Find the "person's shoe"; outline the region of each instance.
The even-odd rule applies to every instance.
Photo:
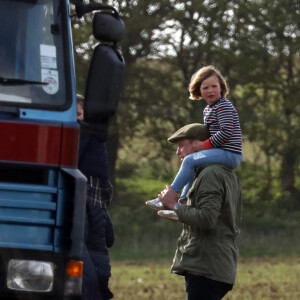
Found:
[[[156,198],[145,202],[146,205],[151,208],[157,210],[166,210],[168,209],[162,202],[160,198]]]
[[[178,221],[178,217],[175,211],[171,210],[159,210],[157,213],[159,216],[170,220],[177,221]]]

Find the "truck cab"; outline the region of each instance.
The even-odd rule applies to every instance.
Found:
[[[77,168],[78,145],[80,129],[76,117],[76,89],[71,26],[70,5],[69,0],[0,0],[0,15],[2,26],[0,33],[0,189],[0,295],[6,299],[81,299],[81,292],[83,265],[82,256],[84,236],[86,179]],[[124,62],[120,52],[116,47],[116,42],[114,38],[110,43],[98,46],[92,61],[86,85],[86,121],[96,125],[115,113],[121,90]],[[84,5],[81,1],[73,1],[78,9],[78,15],[97,10],[94,30],[98,37],[102,38],[99,18],[109,18],[109,22],[121,24],[119,35],[124,26],[112,7]],[[108,88],[112,81],[117,88]]]

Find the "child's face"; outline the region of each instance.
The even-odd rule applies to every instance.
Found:
[[[205,101],[210,105],[211,105],[217,102],[221,97],[221,89],[219,81],[217,77],[216,76],[212,76],[202,81],[204,82],[201,83],[200,90],[201,94]]]
[[[77,104],[77,120],[82,120],[80,121],[84,120],[84,112],[81,104]]]

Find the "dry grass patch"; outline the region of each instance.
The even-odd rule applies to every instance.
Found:
[[[266,258],[244,259],[240,261],[237,280],[235,287],[223,300],[239,299],[240,300],[269,300],[273,299],[292,300],[296,300],[300,299],[300,256],[293,258]],[[167,300],[185,300],[184,281],[184,277],[170,274],[170,266],[171,262],[156,262],[150,261],[130,262],[112,261],[112,277],[110,281],[110,286],[115,296],[114,300],[142,300],[146,299]]]

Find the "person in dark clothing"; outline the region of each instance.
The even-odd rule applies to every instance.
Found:
[[[108,248],[112,247],[114,243],[114,231],[112,223],[107,210],[111,202],[113,190],[112,186],[108,179],[108,161],[106,147],[105,143],[108,137],[108,130],[106,125],[94,125],[85,123],[82,113],[82,117],[80,121],[81,126],[80,137],[78,165],[78,169],[87,177],[86,220],[85,235],[85,242],[92,262],[96,270],[101,297],[101,299],[106,300],[113,298],[113,294],[109,288],[109,278],[111,275],[111,269]],[[77,94],[78,112],[83,109],[83,97]]]

